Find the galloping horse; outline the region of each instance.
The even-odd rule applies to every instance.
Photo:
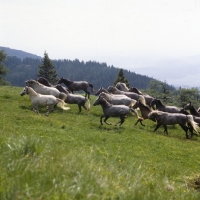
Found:
[[[189,139],[190,138],[188,133],[188,129],[190,129],[191,134],[193,134],[192,131],[193,129],[199,136],[198,129],[198,125],[195,121],[194,123],[193,116],[191,115],[187,115],[180,113],[171,113],[159,111],[152,111],[148,116],[148,118],[152,120],[156,120],[157,122],[157,124],[154,130],[154,133],[162,124],[164,127],[164,133],[165,131],[168,135],[167,126],[168,125],[172,125],[179,124],[184,131],[185,131],[186,137],[187,138]]]
[[[75,91],[83,90],[86,94],[85,95],[86,98],[88,95],[88,99],[90,99],[90,93],[87,89],[89,88],[87,87],[91,87],[91,91],[94,92],[95,90],[94,91],[93,86],[92,84],[85,81],[71,81],[62,77],[58,82],[58,84],[64,83],[72,93]]]
[[[83,107],[86,111],[88,113],[90,109],[90,102],[88,98],[81,95],[76,94],[72,94],[70,93],[66,90],[65,89],[65,88],[58,84],[58,85],[55,86],[59,91],[64,93],[68,96],[67,97],[65,100],[66,103],[71,104],[77,104],[79,109],[79,110],[78,114],[79,113],[82,111],[81,107]]]
[[[179,113],[180,111],[180,109],[175,106],[167,106],[162,103],[161,100],[154,98],[156,99],[153,99],[150,105],[151,105],[152,108],[155,104],[156,105],[156,109],[160,111],[171,113]]]
[[[195,108],[190,101],[184,108],[184,110],[190,110],[190,114],[194,116],[200,117],[200,114]]]
[[[65,100],[67,96],[66,95],[65,93],[61,92],[55,88],[53,87],[48,87],[42,84],[35,80],[29,80],[25,82],[26,84],[26,86],[31,87],[38,93],[46,95],[52,95],[60,99]]]
[[[146,103],[142,101],[144,100],[140,98],[138,100],[133,107],[133,109],[135,109],[139,107],[141,114],[141,115],[143,119],[143,120],[139,119],[137,121],[135,124],[136,126],[139,121],[141,125],[146,126],[141,122],[146,119],[148,119],[148,116],[152,111],[149,106],[145,104]]]
[[[93,106],[100,105],[101,105],[103,110],[103,114],[100,118],[100,122],[103,126],[102,119],[105,118],[104,121],[106,124],[111,125],[111,123],[107,122],[107,119],[110,117],[120,117],[120,121],[115,124],[116,126],[117,124],[122,125],[124,122],[125,118],[130,112],[130,111],[134,112],[134,114],[138,117],[136,118],[141,118],[138,115],[137,111],[132,108],[129,107],[124,105],[114,105],[109,103],[106,99],[99,97],[98,97],[93,104]]]
[[[35,112],[39,114],[38,106],[46,106],[48,110],[46,114],[45,113],[46,117],[50,112],[52,112],[54,107],[58,104],[61,104],[61,108],[64,110],[68,110],[71,108],[67,107],[63,107],[65,106],[65,102],[62,100],[52,95],[45,95],[39,94],[36,92],[30,87],[26,86],[20,94],[22,96],[26,94],[28,94],[30,98],[32,105],[34,113]]]

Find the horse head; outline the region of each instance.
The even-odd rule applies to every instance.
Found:
[[[25,96],[23,95],[28,94],[28,86],[25,86],[21,93],[20,94],[21,96]]]
[[[93,106],[99,105],[99,104],[103,106],[107,106],[110,105],[108,101],[104,98],[100,96],[95,100],[95,103],[94,101]]]

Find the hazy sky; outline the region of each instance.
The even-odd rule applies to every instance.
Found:
[[[106,62],[110,65],[112,64],[117,67],[121,67],[117,60],[122,59],[125,65],[128,58],[136,56],[187,56],[200,54],[200,0],[56,0],[0,0],[0,46],[21,50],[38,55],[43,57],[45,50],[51,59],[77,59],[86,61],[91,60],[95,60],[99,62]]]

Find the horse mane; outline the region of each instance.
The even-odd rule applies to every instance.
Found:
[[[51,87],[53,85],[51,84],[50,83],[47,79],[43,77],[39,77],[37,81],[38,81],[38,82],[44,84],[42,83],[43,81],[45,86],[46,83],[46,85]],[[40,82],[40,81],[41,81],[42,82]]]
[[[65,78],[60,78],[64,81],[63,82],[71,83],[70,84],[74,82]]]
[[[124,87],[125,89],[129,90],[129,89],[126,85],[126,84],[122,82],[118,82],[115,86],[117,89],[117,86],[121,86],[120,85]]]
[[[135,87],[131,87],[129,90],[130,92],[134,92],[138,94],[142,95],[144,94]]]
[[[165,106],[160,99],[156,99],[156,100],[161,106]]]
[[[100,98],[104,98],[106,100],[108,100],[103,97],[101,96],[103,95],[107,97],[109,101],[110,99],[111,101],[111,95],[113,95],[105,92],[101,92],[99,95]]]
[[[146,105],[146,103],[144,97],[141,95],[139,95],[138,98],[138,102],[142,103],[142,104]]]
[[[29,91],[34,95],[38,95],[38,94],[33,88],[26,86],[26,87],[28,91],[29,93]]]

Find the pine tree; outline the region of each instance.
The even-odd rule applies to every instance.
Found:
[[[58,80],[57,78],[57,74],[54,68],[54,66],[50,59],[49,58],[47,53],[46,52],[45,50],[44,57],[42,60],[42,64],[38,66],[39,68],[39,74],[36,76],[41,77],[43,77],[49,81],[50,83],[54,85]]]
[[[128,88],[130,87],[130,85],[129,81],[125,78],[123,69],[120,69],[119,73],[115,81],[114,80],[114,84],[115,86],[118,82],[125,83]]]
[[[5,76],[7,72],[7,70],[3,64],[3,63],[6,59],[6,55],[7,56],[3,50],[1,50],[0,53],[0,85],[5,85],[10,84],[5,80]]]

